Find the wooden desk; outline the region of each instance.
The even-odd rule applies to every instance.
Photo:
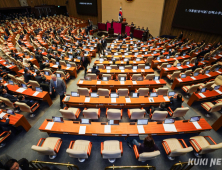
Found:
[[[188,55],[184,56],[180,56],[177,58],[162,59],[158,60],[152,60],[151,67],[152,68],[156,68],[157,66],[162,64],[163,63],[174,63],[176,59],[181,62],[182,61],[187,60],[185,59],[190,59],[190,56]]]
[[[34,91],[30,88],[27,89],[21,93],[22,92],[17,92],[16,89],[17,91],[20,87],[17,85],[12,85],[8,84],[7,86],[9,90],[10,91],[11,91],[16,94],[20,94],[28,96],[30,98],[32,98],[38,100],[42,100],[48,103],[50,107],[52,105],[52,101],[48,92],[44,91],[39,93],[38,94],[37,96],[33,96],[33,94],[37,91]]]
[[[89,81],[85,80],[79,80],[77,84],[80,87],[92,88],[94,90],[98,90],[98,88],[102,88],[114,90],[121,88],[126,88],[130,90],[131,91],[140,88],[148,88],[150,89],[163,87],[166,83],[164,79],[160,79],[159,82],[161,83],[158,83],[154,80],[149,81],[151,80],[136,81],[128,80],[124,81],[124,85],[123,83],[122,85],[120,81],[111,80],[107,81],[101,81],[101,83],[99,84],[97,84],[97,80],[93,80]],[[80,83],[80,81],[83,81],[83,83]],[[133,84],[133,82],[136,82],[136,84]]]
[[[9,120],[10,118],[9,124],[14,125],[15,127],[22,126],[26,131],[30,131],[28,130],[32,127],[31,126],[27,120],[24,116],[24,115],[14,113],[16,114],[14,115],[10,115]],[[4,122],[7,120],[0,120],[0,121]],[[2,114],[2,109],[0,109],[1,111]],[[7,113],[6,115],[8,115]]]
[[[222,94],[219,94],[217,91],[213,90],[211,91],[207,90],[207,91],[203,93],[201,93],[207,97],[202,98],[198,93],[193,93],[189,99],[187,103],[190,107],[193,103],[193,102],[200,101],[208,100],[213,98],[217,98],[222,96]],[[219,90],[222,92],[222,88],[221,86]]]
[[[106,66],[108,65],[112,65],[114,63],[111,61],[105,61],[101,62],[98,60],[97,59],[94,63],[95,65],[100,64],[102,64]],[[143,61],[129,61],[129,64],[132,65],[144,64],[146,63],[142,60]],[[128,63],[124,61],[117,61],[116,60],[115,65],[125,65]]]
[[[18,70],[19,72],[19,68],[15,65],[8,65],[4,62],[6,61],[1,59],[0,62],[0,64],[9,69],[12,71],[13,71],[18,75],[19,75]]]
[[[222,69],[218,70],[220,71],[212,72],[211,72],[207,75],[211,75],[210,77],[205,74],[204,75],[200,74],[199,75],[194,77],[196,79],[194,80],[189,76],[185,78],[180,78],[182,81],[182,82],[178,80],[178,78],[175,78],[171,87],[172,91],[173,90],[177,87],[181,87],[187,85],[201,83],[215,78],[219,75],[222,74]]]
[[[86,96],[72,97],[71,95],[68,102],[64,101],[64,99],[63,98],[63,103],[67,105],[68,107],[72,106],[79,107],[84,107],[88,108],[92,107],[107,108],[127,108],[144,107],[153,106],[157,106],[162,102],[164,102],[169,105],[170,101],[166,101],[163,96],[159,95],[158,97],[153,97],[154,102],[150,102],[148,98],[149,97],[140,96],[137,98],[130,98],[131,102],[129,103],[127,103],[125,97],[121,96],[118,98],[116,98],[116,102],[115,103],[111,102],[111,98],[109,97],[107,98],[103,96],[99,96],[98,98],[91,98],[90,96],[90,100],[89,102],[85,102],[85,100]]]
[[[118,125],[111,125],[111,133],[105,133],[104,131],[105,125],[102,125],[101,122],[91,122],[91,124],[81,124],[73,123],[73,121],[64,120],[64,123],[62,123],[54,122],[54,124],[51,129],[52,130],[47,130],[45,129],[48,123],[52,121],[51,119],[46,119],[39,128],[40,131],[49,133],[66,134],[75,135],[79,135],[79,130],[80,126],[86,126],[86,130],[84,136],[138,136],[139,134],[137,127],[137,124],[131,126],[129,122],[118,123],[120,124]],[[198,122],[202,129],[196,129],[192,122],[184,122],[181,120],[176,120],[174,124],[177,130],[177,132],[166,132],[164,129],[163,124],[157,124],[157,122],[150,122],[146,125],[143,125],[145,133],[142,134],[159,135],[170,135],[188,133],[199,133],[205,131],[211,130],[212,128],[204,118],[201,118],[199,122]]]
[[[71,67],[67,69],[67,67],[62,65],[61,68],[63,70],[69,72],[71,76],[75,76],[76,79],[77,76],[77,72],[75,67]],[[54,63],[48,63],[50,64],[50,68],[51,68],[56,71],[58,68],[58,66],[53,64]]]

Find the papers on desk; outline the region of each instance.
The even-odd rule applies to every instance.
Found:
[[[101,81],[97,81],[97,84],[101,84]]]
[[[133,63],[136,63],[136,61],[133,61]]]
[[[165,101],[169,101],[171,100],[167,97],[169,96],[164,96]]]
[[[164,61],[167,61],[167,59],[164,59]]]
[[[137,84],[137,82],[136,81],[132,81],[133,84]]]
[[[207,97],[202,93],[197,93],[203,98]]]
[[[178,78],[176,79],[180,82],[182,82],[182,79]]]
[[[111,103],[116,103],[116,98],[111,98]]]
[[[212,58],[216,60],[218,58]]]
[[[161,62],[161,60],[158,60],[156,61]]]
[[[111,125],[105,125],[104,128],[104,133],[111,133]]]
[[[192,66],[188,65],[186,66],[190,67]]]
[[[47,130],[51,130],[54,124],[54,122],[48,122],[48,123],[45,129]]]
[[[154,102],[154,99],[151,97],[147,98],[149,99],[149,102]]]
[[[215,72],[218,72],[220,75],[222,72],[218,71]]]
[[[186,57],[182,56],[180,57],[184,58]]]
[[[82,84],[83,82],[83,80],[81,80],[80,79],[79,84]]]
[[[155,80],[158,85],[160,82],[159,80]]]
[[[163,69],[168,70],[168,68],[165,68]]]
[[[110,70],[107,70],[107,73],[110,73]]]
[[[85,101],[83,102],[90,102],[90,97],[85,97]]]
[[[125,72],[125,70],[121,70],[121,72]]]
[[[125,56],[126,55],[122,55],[123,59]],[[122,61],[121,62],[122,64]]]
[[[143,69],[141,69],[141,72],[145,72],[145,70]]]
[[[57,68],[58,66],[59,65],[54,65],[51,67]]]
[[[110,64],[112,64],[112,61],[109,61]]]
[[[20,88],[15,91],[21,93],[23,92],[27,89],[24,88]]]
[[[100,61],[100,63],[103,63],[103,61]]]
[[[191,77],[191,79],[196,80],[196,78],[195,77]]]
[[[91,72],[91,69],[88,69],[88,72]]]
[[[124,63],[122,60],[121,63]]]
[[[3,113],[3,111],[0,115],[1,120],[2,119],[6,113]]]
[[[211,75],[207,74],[205,74],[209,77],[211,77]]]
[[[167,132],[177,132],[176,128],[174,124],[163,124],[164,130]]]
[[[9,68],[12,67],[10,66],[12,65],[8,65],[4,67]]]
[[[219,90],[215,90],[217,93],[222,94],[222,92]]]
[[[145,131],[143,125],[137,125],[138,133],[145,133]]]
[[[32,96],[37,96],[39,93],[37,90]]]
[[[9,83],[5,83],[4,86],[7,86],[8,84]]]
[[[131,71],[136,72],[138,71],[133,69],[133,70]]]
[[[131,103],[131,102],[130,98],[125,98],[125,99],[127,103]]]
[[[222,55],[220,53],[218,56],[222,57]]]
[[[125,84],[125,81],[120,81],[120,84],[123,85]]]
[[[192,122],[193,124],[196,128],[197,129],[202,129],[202,128],[199,124],[198,122]]]
[[[180,66],[176,67],[179,69],[182,69],[182,67]]]
[[[66,70],[68,70],[72,67],[66,67]]]
[[[79,130],[79,134],[85,134],[86,128],[86,126],[80,126]]]

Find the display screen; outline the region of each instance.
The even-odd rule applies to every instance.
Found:
[[[81,15],[92,15],[97,16],[97,0],[76,0],[76,5],[77,13]]]
[[[215,1],[209,0],[179,0],[178,3],[173,22],[172,26],[181,28],[190,29],[198,31],[208,32],[218,34],[222,34],[222,26],[221,22],[222,18],[222,1],[220,0],[213,0]]]

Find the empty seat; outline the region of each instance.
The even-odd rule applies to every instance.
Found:
[[[119,96],[128,96],[129,95],[129,91],[126,87],[126,89],[118,89],[117,92]]]
[[[143,77],[142,76],[141,74],[133,74],[131,79],[133,80],[131,81],[136,81],[139,77]]]
[[[201,85],[199,87],[200,89],[205,88],[207,88],[209,91],[214,83],[214,81],[210,81],[210,82],[205,83],[207,84],[202,83],[198,84]]]
[[[0,136],[0,148],[4,147],[6,145],[4,141],[6,139],[10,136],[11,132],[9,131],[5,131],[1,133]]]
[[[60,59],[59,64],[62,66],[66,66],[66,62],[65,61],[61,61]]]
[[[219,67],[219,64],[215,64],[211,67],[210,71],[215,71],[216,68]]]
[[[102,64],[97,64],[99,70],[100,69],[104,69],[104,65]]]
[[[174,71],[173,74],[168,74],[167,77],[168,78],[171,80],[174,80],[175,78],[179,78],[180,76],[181,71]]]
[[[127,80],[127,74],[118,74],[117,79],[118,77],[118,81],[120,77],[125,77]]]
[[[214,83],[211,87],[213,88],[217,85],[222,85],[222,75],[219,75],[215,78]]]
[[[140,94],[138,95],[140,96],[148,96],[149,92],[149,88],[140,88],[137,90],[134,91]]]
[[[65,74],[64,71],[56,71],[55,74],[60,74],[62,78],[63,76],[65,79],[66,80],[70,78],[70,74],[69,73]]]
[[[51,75],[54,73],[49,69],[43,69],[44,72],[48,72],[50,76]]]
[[[118,69],[118,66],[116,65],[110,65],[112,69]]]
[[[79,162],[84,162],[86,158],[87,159],[90,156],[92,147],[92,142],[91,142],[87,140],[77,140],[75,141],[71,141],[69,147],[66,151],[69,155],[69,156],[74,158],[78,158]]]
[[[90,108],[86,109],[86,107],[83,111],[84,118],[91,119],[98,119],[100,116],[100,112],[101,114],[100,108],[98,109],[94,108],[96,109],[92,108]]]
[[[154,114],[150,113],[150,116],[151,120],[162,121],[164,121],[166,118],[168,114],[168,112],[166,111],[157,111],[157,110],[152,113]]]
[[[106,111],[106,115],[107,119],[112,120],[121,120],[122,116],[122,109],[108,109],[107,107]]]
[[[185,72],[180,74],[181,77],[181,74],[185,74],[187,76],[191,76],[192,70],[186,70]]]
[[[155,76],[155,74],[147,74],[145,78],[147,80],[153,80]]]
[[[112,80],[112,75],[110,74],[102,74],[102,77],[107,77],[107,80]]]
[[[220,111],[222,107],[222,103],[218,103],[214,104],[211,102],[203,102],[205,103],[201,103],[201,106],[207,111],[211,113],[214,112]]]
[[[211,66],[206,66],[202,71],[201,69],[200,73],[205,74],[206,71],[209,70],[210,70]]]
[[[162,144],[164,148],[169,159],[170,160],[174,160],[176,156],[181,156],[187,154],[189,152],[193,151],[193,148],[192,147],[188,147],[183,139],[169,138],[171,139],[164,139],[162,142]],[[185,147],[182,146],[184,145]]]
[[[51,159],[54,159],[59,151],[60,148],[62,143],[62,139],[57,137],[48,137],[46,138],[41,138],[38,143],[37,145],[33,145],[31,148],[31,149],[36,151],[41,154],[45,155],[49,155],[50,160]]]
[[[111,91],[108,89],[106,89],[98,88],[98,95],[101,96],[109,96]]]
[[[109,140],[107,141],[101,142],[101,154],[103,158],[104,159],[108,159],[110,163],[114,163],[116,159],[117,158],[121,158],[121,156],[123,153],[123,151],[122,142],[120,142],[116,140]]]
[[[168,94],[168,88],[160,88],[158,89],[153,89],[153,91],[158,93],[158,95],[160,95],[167,96]]]
[[[15,105],[19,107],[21,111],[31,113],[34,113],[37,108],[39,107],[39,103],[37,103],[37,102],[32,105],[31,107],[26,104],[27,103],[19,102],[15,102]],[[30,116],[30,117],[34,117],[36,115],[32,114]]]
[[[160,71],[161,69],[167,67],[168,63],[162,63],[162,64],[157,66],[157,67]]]
[[[169,115],[173,117],[184,117],[189,109],[189,107],[181,107],[183,108],[178,108],[174,111],[172,111],[169,107],[170,110]]]
[[[59,110],[63,117],[63,118],[68,119],[77,119],[78,118],[80,113],[81,113],[81,110],[79,108],[75,108],[69,107],[70,108],[61,109]]]
[[[191,137],[189,141],[193,147],[195,151],[194,153],[196,157],[201,157],[201,155],[216,151],[217,150],[222,148],[222,143],[217,144],[210,136],[193,136],[195,137]],[[215,144],[210,144],[207,139],[208,138]]]
[[[97,80],[97,75],[94,73],[89,73],[85,76],[90,77],[91,80]]]
[[[145,64],[138,64],[138,69],[145,69]]]
[[[129,118],[132,120],[139,119],[143,119],[145,115],[146,112],[145,109],[129,109],[127,110]]]
[[[189,97],[189,95],[190,94],[194,92],[196,92],[200,85],[199,84],[195,84],[191,86],[183,86],[182,88],[188,95],[188,96],[185,97]]]
[[[86,88],[82,88],[78,87],[78,90],[77,88],[79,95],[88,96],[90,95],[91,91],[90,89]]]
[[[132,69],[132,65],[127,65],[126,64],[125,69]]]
[[[149,56],[148,58],[147,56],[146,64],[151,64],[153,59],[153,56]],[[151,54],[151,51],[150,52]]]

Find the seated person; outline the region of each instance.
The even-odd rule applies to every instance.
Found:
[[[140,26],[138,26],[137,30],[140,30]]]
[[[34,71],[35,69],[35,68],[32,62],[30,61],[28,62],[30,66],[29,69]]]
[[[143,26],[141,29],[143,31],[145,31]]]
[[[0,118],[0,130],[5,131],[11,131],[14,136],[17,132],[16,128],[10,124],[9,123],[10,119],[8,118],[10,117],[5,115],[3,118]],[[5,122],[1,121],[1,120],[5,119]]]
[[[158,108],[154,108],[154,106],[151,106],[151,113],[153,113],[155,111],[167,111],[166,104],[165,102],[161,102]]]
[[[66,61],[64,56],[62,56],[60,61],[64,61],[67,65],[68,61],[67,60]]]
[[[25,95],[18,95],[18,102],[26,103],[27,105],[31,107],[32,105],[33,107],[34,103],[35,103],[37,102],[33,100],[28,98],[25,98]]]
[[[132,21],[131,26],[134,26],[134,23]]]
[[[3,84],[4,83],[0,81],[0,89],[4,89],[8,91],[8,87]]]
[[[0,95],[5,98],[9,99],[10,101],[14,103],[15,102],[18,100],[17,97],[17,95],[14,95],[8,94],[6,89],[0,89]]]
[[[142,144],[140,143],[135,139],[132,141],[132,144],[137,146],[137,147],[139,154],[143,153],[144,152],[149,152],[158,151],[159,149],[155,143],[152,137],[148,135],[144,140],[144,142]]]
[[[37,71],[36,74],[35,79],[39,84],[43,82],[45,79],[46,81],[46,77],[42,74],[41,75],[40,71]]]
[[[31,170],[31,168],[29,166],[29,161],[27,159],[23,158],[18,161],[14,159],[11,159],[6,162],[4,166],[5,168],[5,170]]]
[[[97,68],[96,70],[96,65],[93,65],[93,68],[91,69],[91,73],[95,73],[97,76],[100,72]]]
[[[50,64],[48,63],[46,64],[45,65],[45,69],[49,69],[53,72],[52,73],[55,71],[51,68],[50,69]]]
[[[48,91],[49,93],[49,83],[45,80],[43,80],[41,84],[40,82],[40,88],[41,86],[43,91]]]
[[[24,80],[27,84],[29,81],[30,80],[32,79],[33,76],[34,78],[33,74],[31,74],[29,70],[25,69],[24,70],[25,74],[24,72]]]
[[[62,71],[66,76],[68,73],[61,69],[61,65],[58,65],[58,67],[57,71]]]
[[[170,99],[170,107],[174,112],[177,108],[181,108],[182,106],[183,101],[182,100],[182,95],[180,94],[175,94],[173,98],[172,96]]]

